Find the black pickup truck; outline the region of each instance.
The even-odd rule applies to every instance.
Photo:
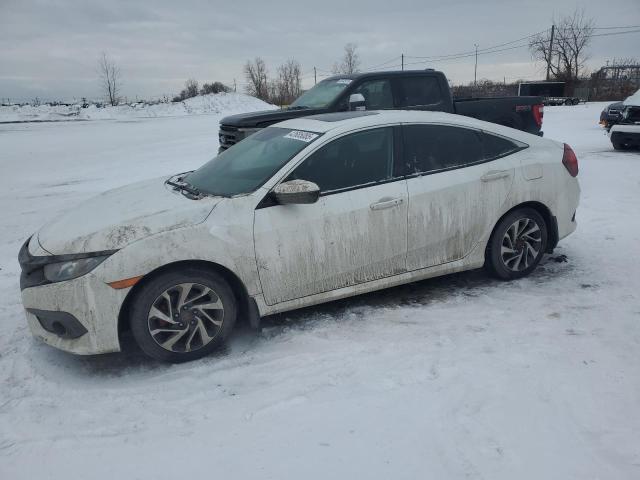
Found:
[[[506,97],[453,99],[446,76],[441,71],[426,70],[400,71],[338,75],[325,79],[303,94],[285,109],[241,114],[226,117],[221,120],[219,135],[220,151],[225,150],[257,130],[278,122],[294,118],[322,113],[345,111],[352,109],[380,110],[388,109],[440,111],[468,116],[514,128],[542,136],[543,103],[541,97]]]

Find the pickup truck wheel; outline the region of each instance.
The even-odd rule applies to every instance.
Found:
[[[548,233],[546,223],[540,214],[531,208],[521,208],[507,214],[495,227],[488,244],[485,256],[485,266],[492,275],[503,280],[510,280],[524,277],[533,271],[542,258],[547,247]]]
[[[612,142],[613,148],[616,150],[626,150],[626,146],[622,143],[618,142]]]
[[[207,355],[222,345],[234,326],[237,314],[236,298],[226,281],[214,272],[199,268],[184,268],[186,269],[166,272],[150,280],[136,296],[132,305],[130,321],[132,333],[137,343],[144,353],[157,360],[178,363],[197,359]]]

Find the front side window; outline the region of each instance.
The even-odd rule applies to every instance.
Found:
[[[365,105],[367,110],[389,109],[393,108],[393,95],[390,82],[389,80],[371,80],[364,82],[355,89],[352,94],[358,93],[363,95],[365,99]]]
[[[339,138],[324,146],[312,154],[289,175],[285,181],[296,179],[307,180],[315,183],[319,186],[322,193],[388,180],[392,177],[393,157],[393,131],[391,127],[385,127],[354,133]]]
[[[404,160],[410,173],[425,173],[455,168],[483,161],[482,147],[479,132],[466,128],[443,125],[409,125],[403,127],[403,141]]]
[[[186,176],[184,180],[202,192],[213,195],[231,196],[254,191],[264,183],[297,154],[321,135],[317,133],[274,127],[268,127],[252,135],[220,154],[198,169]]]
[[[399,107],[405,107],[420,106],[438,104],[442,99],[440,88],[438,81],[435,77],[419,76],[414,77],[398,78],[399,90]]]

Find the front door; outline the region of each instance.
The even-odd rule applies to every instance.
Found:
[[[266,304],[271,305],[386,277],[406,271],[407,221],[407,181],[394,175],[394,133],[391,126],[356,132],[337,138],[310,155],[284,180],[301,179],[314,182],[320,187],[321,195],[317,203],[308,205],[273,205],[256,209],[254,231],[257,266]]]

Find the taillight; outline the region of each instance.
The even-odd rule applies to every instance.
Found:
[[[571,176],[576,177],[579,171],[577,158],[574,152],[570,146],[565,143],[564,146],[564,152],[562,162],[565,167]]]
[[[532,108],[534,119],[538,127],[542,126],[543,117],[544,113],[544,105],[542,104],[535,104],[537,105],[533,105],[533,110]]]

